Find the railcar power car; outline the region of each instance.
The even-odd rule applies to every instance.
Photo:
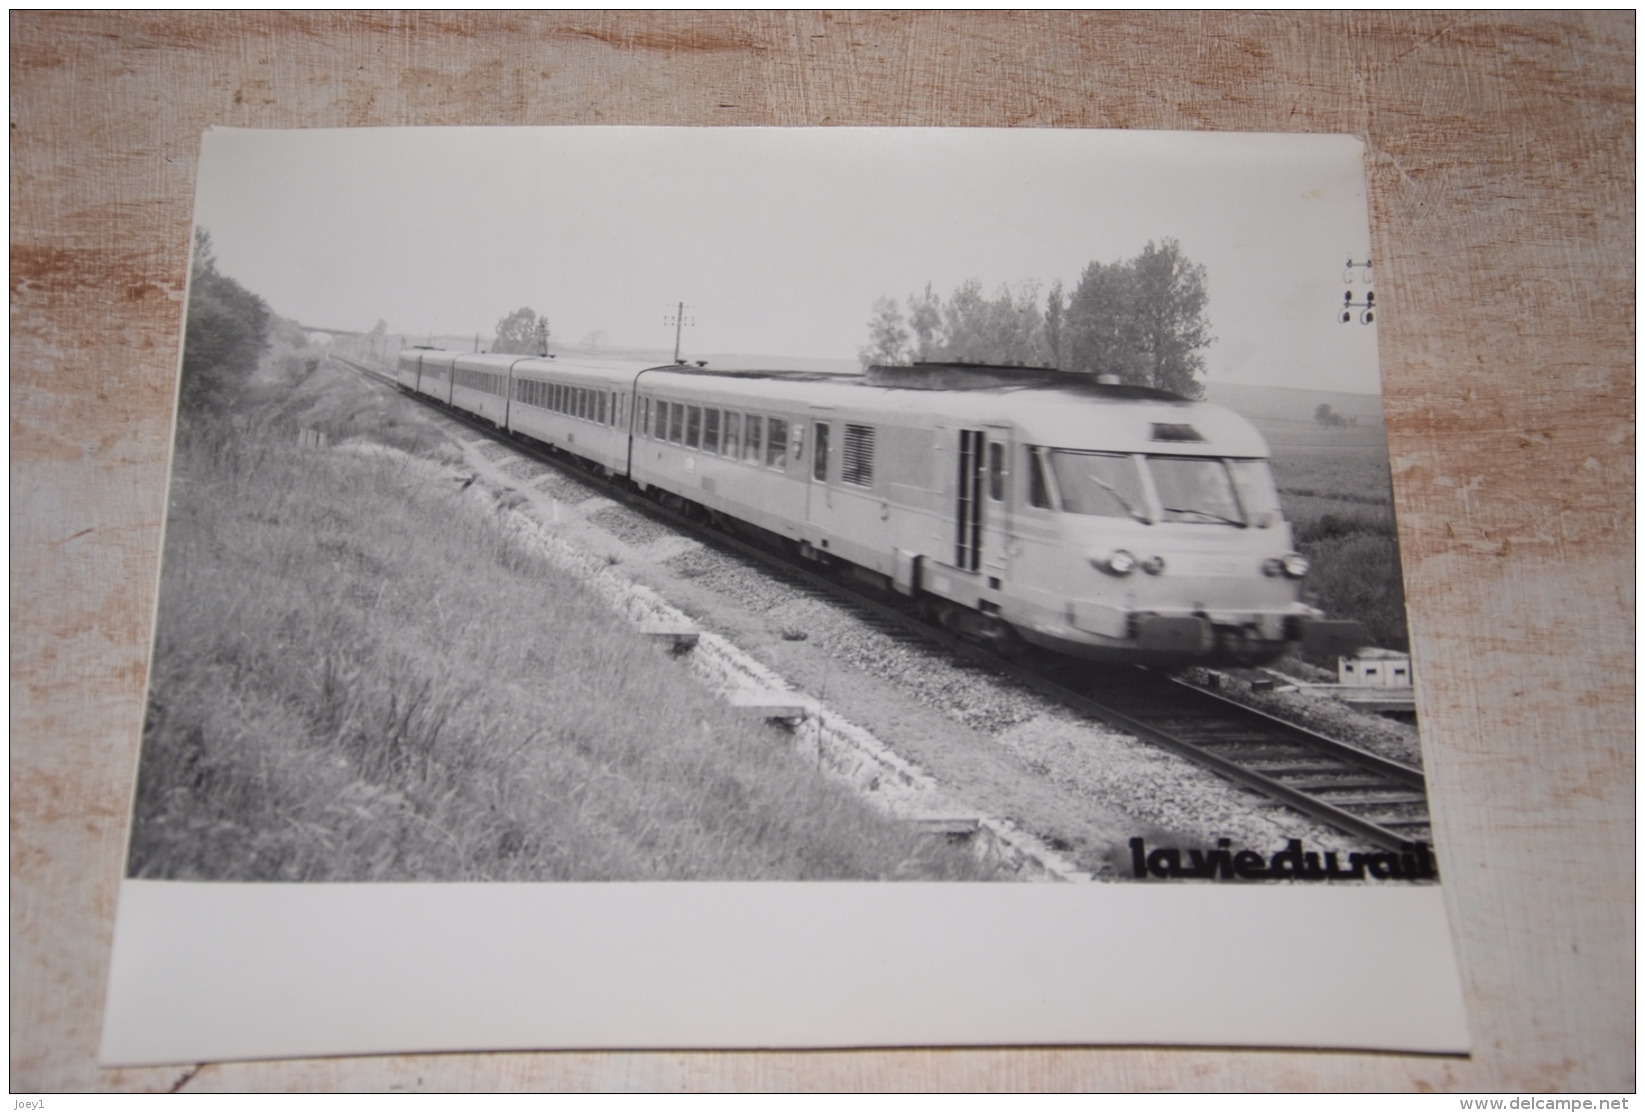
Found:
[[[1163,664],[1265,662],[1299,642],[1323,652],[1347,650],[1361,640],[1358,623],[1331,621],[1299,598],[1309,562],[1296,551],[1271,478],[1266,441],[1248,421],[1226,408],[1152,389],[1110,384],[1056,370],[952,364],[873,368],[860,375],[759,371],[410,350],[399,357],[400,385],[576,456],[676,506],[697,509],[724,525],[782,540],[807,558],[845,565],[862,578],[919,601],[965,635],[1007,648],[1027,643],[1081,658]]]

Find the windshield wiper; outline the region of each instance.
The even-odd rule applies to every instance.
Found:
[[[1127,498],[1115,487],[1092,473],[1087,473],[1087,478],[1101,488],[1113,496],[1121,505],[1126,512],[1136,520],[1145,524],[1152,524],[1152,520],[1137,510]]]
[[[1181,508],[1165,506],[1161,508],[1168,513],[1198,515],[1202,519],[1217,523],[1233,525],[1244,529],[1247,523],[1242,520],[1224,516],[1210,511],[1194,508]]]

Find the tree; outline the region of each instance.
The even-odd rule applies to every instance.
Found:
[[[218,271],[209,231],[198,228],[195,232],[179,406],[188,413],[201,413],[232,400],[255,370],[268,345],[269,309],[264,301]]]
[[[913,335],[913,345],[912,356],[915,361],[924,361],[936,358],[940,346],[943,317],[940,299],[936,295],[931,284],[927,283],[923,294],[917,297],[910,295],[908,302],[910,316],[909,322]]]
[[[1132,264],[1134,271],[1134,298],[1133,307],[1135,336],[1147,385],[1197,398],[1202,392],[1200,381],[1205,369],[1201,350],[1213,340],[1204,313],[1206,302],[1204,267],[1185,259],[1176,240],[1167,238],[1158,248],[1151,240]]]
[[[1061,279],[1054,282],[1047,296],[1044,317],[1045,345],[1048,357],[1045,364],[1060,369],[1067,360],[1065,333],[1066,302]]]
[[[1113,376],[1123,382],[1140,382],[1142,374],[1133,339],[1132,323],[1134,295],[1130,265],[1123,262],[1105,263],[1094,261],[1086,267],[1069,301],[1064,327],[1069,354],[1066,369],[1086,374]]]
[[[897,303],[889,297],[882,297],[875,300],[869,326],[869,345],[859,352],[859,360],[865,368],[876,365],[895,365],[909,363],[909,333]]]
[[[525,354],[543,354],[549,332],[547,318],[539,315],[529,307],[523,307],[498,320],[491,351],[502,353]]]
[[[1068,369],[1095,374],[1116,376],[1120,381],[1173,391],[1191,397],[1199,397],[1204,366],[1202,350],[1213,341],[1204,313],[1207,299],[1204,267],[1187,260],[1174,238],[1157,245],[1151,240],[1135,259],[1104,264],[1095,261],[1087,267],[1069,302],[1064,329],[1068,339]]]

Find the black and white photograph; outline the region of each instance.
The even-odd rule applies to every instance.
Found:
[[[393,957],[429,976],[434,935],[508,984],[508,949],[531,935],[528,908],[550,908],[569,941],[673,970],[703,962],[723,1023],[621,1013],[542,1016],[513,1001],[473,1028],[262,1035],[190,1052],[243,1056],[538,1046],[823,1046],[1091,1041],[1467,1049],[1430,818],[1378,372],[1376,280],[1360,141],[1347,136],[969,129],[581,128],[213,130],[203,138],[158,609],[104,1049],[112,1062],[165,1059],[140,1019],[165,998],[153,955],[198,956],[178,917],[260,925],[229,965],[279,943],[281,918],[323,914],[367,951],[376,926],[416,923],[422,941]],[[846,993],[791,1025],[765,1012],[778,990],[730,987],[729,969],[815,986],[869,960],[899,962],[928,944],[989,995],[1068,990],[1038,1018],[930,1018],[973,1009],[904,975],[876,983],[909,1017],[867,1020]],[[1114,930],[1160,956],[1195,936],[1183,919],[1216,918],[1265,953],[1196,982],[1078,933]],[[1041,959],[981,974],[999,929]],[[562,953],[521,975],[523,988],[606,960]],[[1218,1004],[1242,977],[1262,985],[1239,1011]],[[1387,1002],[1332,999],[1347,984],[1379,987]],[[702,961],[682,939],[702,937],[727,953]],[[1376,956],[1335,962],[1357,939]]]

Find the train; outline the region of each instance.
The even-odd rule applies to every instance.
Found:
[[[1271,473],[1268,444],[1251,422],[1224,406],[1057,369],[953,363],[871,367],[857,374],[718,368],[702,362],[653,364],[570,355],[528,356],[417,348],[398,354],[398,386],[557,451],[671,506],[831,566],[926,609],[949,629],[1009,654],[1035,647],[1065,657],[1162,666],[1263,664],[1298,646],[1317,654],[1349,652],[1364,640],[1359,623],[1329,619],[1301,597],[1308,559],[1296,551]]]

